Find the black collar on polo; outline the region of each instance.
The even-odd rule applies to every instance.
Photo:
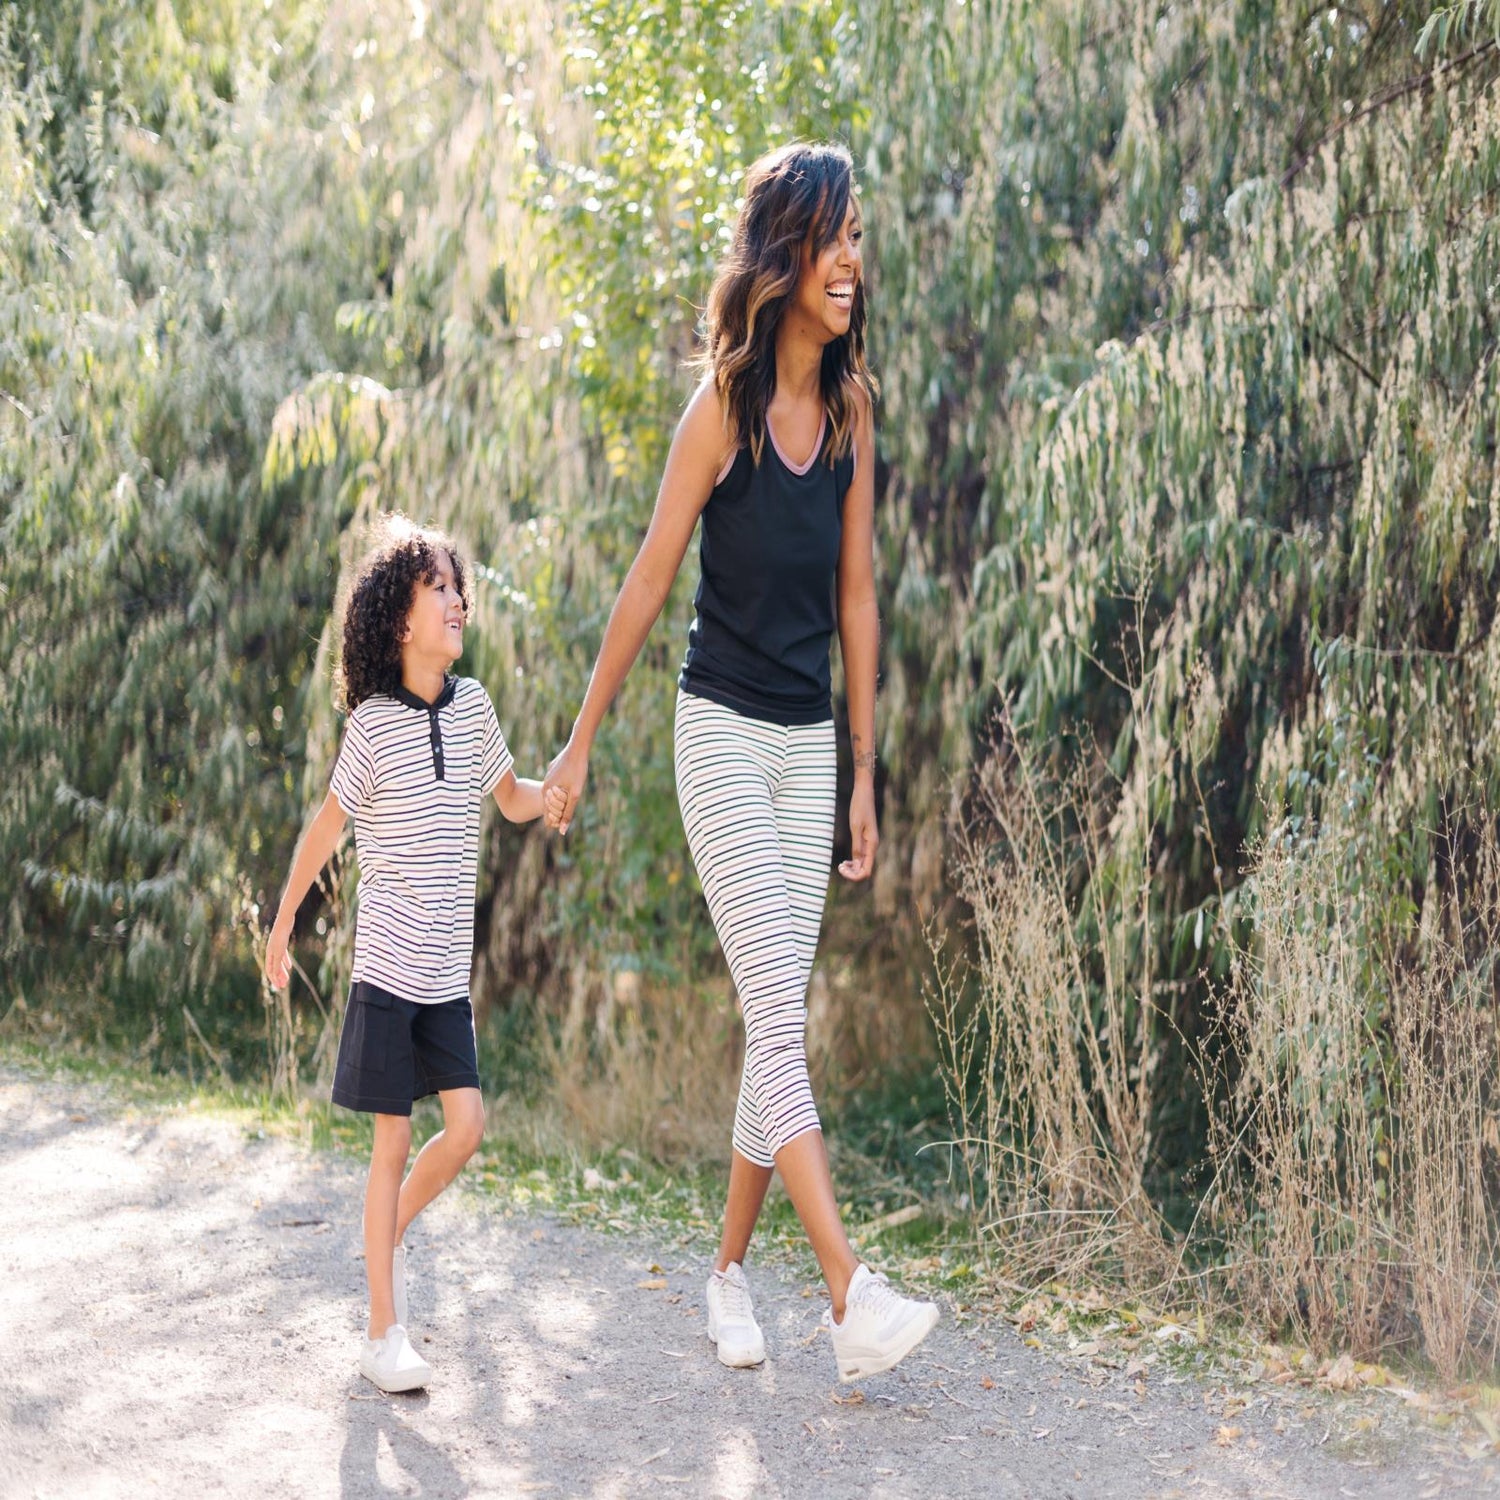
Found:
[[[398,684],[393,691],[393,696],[407,707],[427,712],[429,719],[429,737],[432,754],[434,774],[437,780],[444,780],[444,758],[440,727],[439,711],[453,700],[456,689],[457,678],[449,673],[437,698],[430,703]]]

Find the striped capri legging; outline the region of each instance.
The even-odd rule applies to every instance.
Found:
[[[832,720],[809,726],[785,726],[756,720],[702,698],[679,691],[675,720],[675,769],[680,809],[693,860],[740,999],[746,1035],[744,1064],[733,1134],[733,1148],[759,1166],[772,1167],[776,1153],[796,1136],[820,1127],[807,1069],[805,1000],[819,933],[831,861],[836,789],[835,731]]]

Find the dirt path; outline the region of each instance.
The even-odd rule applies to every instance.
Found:
[[[1209,1387],[1153,1379],[1143,1396],[1117,1371],[1067,1368],[1022,1344],[1008,1328],[958,1329],[951,1318],[896,1372],[864,1383],[857,1397],[834,1383],[831,1352],[815,1330],[820,1303],[782,1273],[751,1268],[772,1359],[756,1373],[721,1369],[702,1330],[702,1264],[671,1249],[534,1220],[502,1219],[480,1201],[451,1196],[414,1235],[413,1324],[438,1375],[429,1393],[384,1398],[353,1374],[363,1283],[358,1234],[361,1176],[356,1164],[187,1113],[139,1117],[98,1088],[38,1079],[0,1062],[0,1494],[7,1496],[455,1496],[970,1497],[1252,1497],[1480,1495],[1494,1478],[1417,1435],[1378,1457],[1353,1458],[1325,1440],[1335,1415],[1253,1407],[1233,1419],[1241,1433],[1225,1444]],[[641,1287],[656,1262],[668,1288]]]

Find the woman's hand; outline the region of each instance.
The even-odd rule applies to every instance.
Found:
[[[866,881],[873,872],[879,837],[876,815],[873,782],[861,779],[856,782],[850,804],[850,822],[852,857],[839,865],[839,873],[852,882]]]
[[[571,740],[551,763],[543,783],[544,818],[547,826],[565,835],[568,831],[587,778],[589,755],[588,749]]]

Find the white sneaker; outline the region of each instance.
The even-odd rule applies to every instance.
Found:
[[[731,1368],[746,1368],[763,1362],[765,1358],[764,1339],[754,1316],[747,1280],[740,1263],[731,1263],[724,1273],[713,1272],[709,1277],[706,1290],[709,1337],[716,1343],[719,1362]]]
[[[843,1323],[834,1323],[831,1308],[825,1311],[823,1321],[831,1335],[841,1381],[848,1382],[888,1371],[921,1342],[940,1319],[936,1304],[903,1297],[892,1288],[884,1275],[871,1272],[863,1263],[856,1270],[848,1288]]]
[[[406,1274],[407,1250],[405,1244],[398,1244],[393,1251],[393,1273],[392,1286],[395,1320],[403,1329],[409,1327],[408,1312],[407,1278]]]
[[[360,1373],[381,1390],[388,1393],[405,1392],[425,1387],[431,1379],[432,1370],[410,1344],[405,1327],[393,1323],[382,1340],[365,1339],[359,1362]]]

